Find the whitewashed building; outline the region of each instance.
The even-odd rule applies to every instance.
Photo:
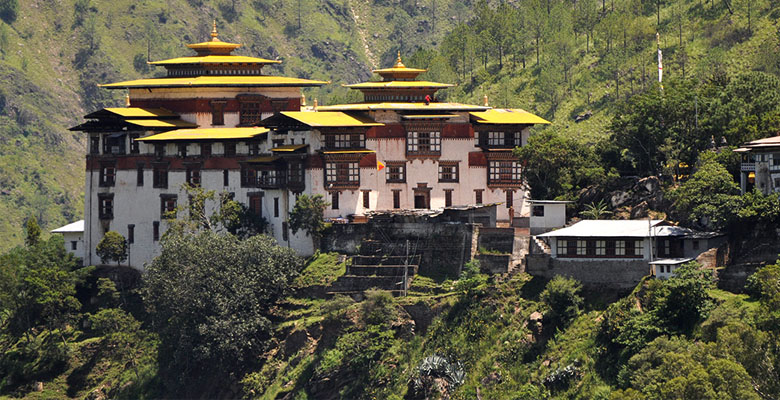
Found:
[[[74,222],[50,231],[51,233],[62,234],[63,236],[65,248],[68,252],[77,258],[83,259],[85,250],[83,236],[84,238],[84,220],[81,220]]]
[[[269,222],[269,232],[281,243],[305,255],[313,253],[312,240],[301,232],[294,236],[287,226],[288,216],[299,194],[322,194],[331,205],[324,217],[346,219],[373,210],[415,208],[427,209],[458,205],[500,203],[505,216],[509,207],[527,214],[528,209],[518,161],[511,150],[526,143],[531,125],[549,122],[522,110],[497,110],[486,106],[436,102],[435,91],[452,85],[414,80],[423,70],[405,67],[399,58],[395,67],[377,71],[385,80],[349,86],[364,93],[365,101],[357,104],[305,107],[300,88],[327,84],[322,81],[262,75],[262,66],[276,61],[230,54],[240,45],[219,41],[215,26],[211,41],[189,45],[197,55],[150,63],[167,68],[168,76],[106,84],[104,88],[129,90],[127,107],[102,109],[86,116],[87,122],[71,129],[89,133],[85,211],[85,264],[99,263],[93,250],[106,231],[114,230],[128,238],[129,264],[140,269],[159,252],[159,240],[167,226],[163,214],[188,202],[184,183],[227,194]]]
[[[751,191],[755,188],[765,194],[776,192],[780,192],[780,136],[777,136],[749,142],[734,150],[741,155],[740,181],[740,187],[743,194]]]

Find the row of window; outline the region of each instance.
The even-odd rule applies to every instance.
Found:
[[[592,239],[557,239],[557,255],[560,257],[616,257],[621,258],[642,257],[644,249],[643,240],[634,240]]]
[[[287,170],[265,169],[258,170],[247,166],[241,168],[240,187],[280,187],[286,183],[290,185],[303,185],[305,177],[305,172],[302,163],[291,162],[287,164]],[[326,189],[335,186],[360,186],[360,170],[358,162],[326,162],[325,167],[325,181]],[[520,184],[520,169],[518,161],[490,161],[488,172],[488,184]],[[459,183],[459,163],[455,161],[441,161],[438,166],[438,183]],[[386,183],[406,183],[406,163],[387,163]],[[112,163],[102,164],[99,173],[99,187],[114,187],[116,182],[116,166]],[[168,188],[168,170],[167,165],[153,165],[153,188]],[[201,170],[199,166],[188,166],[186,170],[186,182],[192,186],[201,186]],[[144,183],[144,163],[137,163],[137,186],[142,187]],[[229,185],[229,170],[225,169],[223,173],[224,187]]]
[[[490,131],[484,132],[474,131],[474,141],[475,147],[522,147],[522,132],[518,131],[511,131],[507,132],[501,131]]]
[[[393,209],[401,209],[401,194],[402,190],[398,189],[396,190],[392,190],[393,202]],[[334,211],[339,209],[339,202],[340,192],[336,191],[331,192],[331,207]],[[453,193],[454,189],[443,189],[445,197],[445,207],[449,207],[453,205]],[[362,190],[362,207],[365,209],[370,209],[370,190]],[[506,190],[506,207],[512,207],[513,205],[514,190]],[[476,204],[482,204],[483,200],[483,189],[475,189],[475,198]],[[427,206],[414,208],[430,208],[429,197],[426,202]]]
[[[225,76],[232,75],[239,75],[254,76],[261,75],[260,69],[234,69],[230,68],[210,70],[199,68],[193,68],[189,69],[168,69],[168,77],[194,76],[209,75]]]

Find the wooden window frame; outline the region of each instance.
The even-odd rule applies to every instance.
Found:
[[[386,174],[386,183],[406,183],[406,162],[387,162],[385,176]]]
[[[100,220],[108,220],[113,219],[114,215],[113,213],[114,207],[114,202],[113,204],[114,197],[114,193],[98,193],[98,216]]]
[[[459,161],[439,161],[438,166],[438,182],[443,183],[455,183],[459,182]]]

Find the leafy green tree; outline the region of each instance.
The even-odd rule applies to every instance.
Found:
[[[685,333],[690,333],[695,326],[706,317],[713,304],[713,300],[706,291],[714,287],[712,271],[707,269],[702,269],[700,264],[692,261],[676,269],[674,275],[665,282],[658,307],[656,311],[660,321],[673,331]]]
[[[725,168],[719,163],[711,159],[706,159],[697,169],[691,177],[677,188],[669,192],[669,197],[673,202],[673,214],[676,219],[688,225],[699,226],[709,229],[719,229],[724,227],[734,220],[741,203],[738,186]]]
[[[27,221],[25,227],[25,232],[26,236],[25,239],[25,243],[28,247],[32,247],[36,245],[40,242],[41,230],[36,218],[31,216]]]
[[[540,295],[540,299],[549,309],[544,318],[552,322],[554,326],[563,327],[567,325],[578,315],[583,304],[583,299],[579,294],[583,286],[579,282],[571,278],[568,278],[558,275],[548,282],[544,290]]]
[[[120,264],[126,260],[128,255],[127,252],[127,243],[125,237],[114,231],[107,231],[96,247],[96,253],[104,264],[110,261],[113,261]]]
[[[312,195],[300,194],[293,208],[289,215],[289,226],[294,234],[301,230],[311,237],[316,248],[318,246],[320,236],[326,226],[323,217],[324,212],[329,204],[324,199],[322,195]]]
[[[149,340],[149,334],[141,329],[141,323],[131,315],[121,309],[115,308],[108,308],[101,310],[94,314],[89,316],[90,325],[92,330],[102,336],[101,345],[110,358],[118,362],[125,363],[129,363],[137,379],[140,379],[138,364],[139,350],[144,343]]]
[[[593,184],[603,182],[606,175],[592,146],[584,146],[573,138],[556,134],[550,131],[545,131],[530,137],[526,146],[515,149],[515,154],[521,162],[521,174],[524,181],[529,185],[531,198],[538,199],[573,198],[579,190]]]
[[[780,262],[774,264],[765,266],[759,269],[750,277],[748,282],[753,288],[753,292],[757,294],[759,299],[759,308],[758,319],[761,326],[768,330],[776,332],[780,331]]]
[[[0,19],[11,25],[16,19],[18,15],[19,9],[19,4],[18,0],[0,0]]]
[[[277,246],[273,239],[264,235],[257,235],[242,240],[230,234],[221,234],[206,230],[191,234],[174,231],[164,237],[161,243],[161,254],[149,265],[144,281],[143,298],[150,317],[151,330],[160,335],[159,361],[162,377],[185,396],[187,386],[204,377],[217,376],[227,383],[243,374],[248,366],[266,349],[272,333],[270,310],[287,289],[302,263],[293,250]]]
[[[76,298],[76,285],[83,282],[86,269],[78,270],[75,258],[65,250],[62,238],[54,235],[49,240],[27,248],[17,248],[0,257],[1,282],[0,303],[4,323],[1,328],[12,337],[17,338],[24,336],[29,339],[34,330],[43,328],[52,332],[57,330],[64,343],[65,339],[62,330],[73,321],[81,305]]]

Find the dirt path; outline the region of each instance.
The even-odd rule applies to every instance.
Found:
[[[357,11],[354,5],[355,2],[361,0],[349,0],[348,4],[350,12],[355,22],[356,28],[365,51],[366,56],[370,64],[372,69],[377,68],[378,60],[369,47],[367,38],[367,34],[362,25],[360,18],[361,18]]]

